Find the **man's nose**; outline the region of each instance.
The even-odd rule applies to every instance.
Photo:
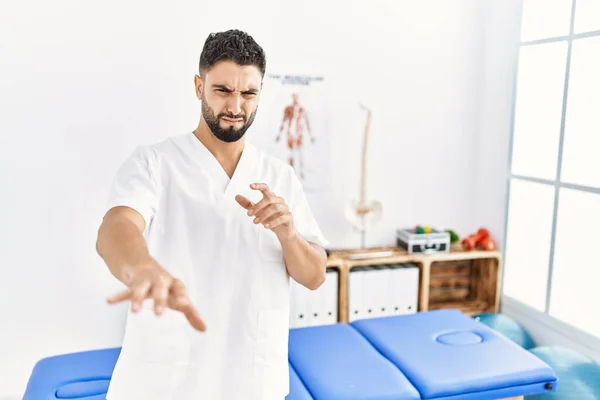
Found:
[[[227,105],[227,112],[232,115],[237,115],[241,114],[242,110],[241,107],[242,101],[241,96],[235,94],[231,96],[230,97],[230,98]]]

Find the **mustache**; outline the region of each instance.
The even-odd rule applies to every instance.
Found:
[[[245,114],[237,114],[239,115],[227,114],[222,113],[218,115],[219,120],[220,119],[223,118],[223,117],[231,119],[240,119],[240,118],[246,121],[246,117]]]

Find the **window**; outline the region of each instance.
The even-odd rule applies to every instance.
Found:
[[[600,263],[593,253],[598,246],[599,235],[596,231],[600,225],[600,194],[562,187],[558,205],[555,247],[553,258],[553,272],[552,287],[549,308],[550,315],[581,329],[596,336],[600,337],[600,318],[598,318],[597,295],[597,287],[600,276]]]
[[[600,74],[600,0],[524,0],[514,105],[507,219],[503,292],[528,306],[590,334],[600,337],[600,322],[595,305],[597,283],[600,279],[600,259],[594,254],[600,243]]]

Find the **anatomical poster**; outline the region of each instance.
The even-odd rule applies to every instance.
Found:
[[[329,121],[328,94],[325,77],[317,74],[301,74],[271,73],[265,75],[263,90],[261,94],[255,125],[252,129],[252,142],[262,149],[292,166],[307,192],[316,192],[329,186],[330,154],[329,150],[331,126]]]

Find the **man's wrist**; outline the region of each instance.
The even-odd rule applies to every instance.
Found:
[[[139,260],[135,262],[131,262],[122,264],[119,269],[121,277],[121,281],[127,285],[131,284],[132,279],[138,274],[143,271],[151,269],[156,268],[157,265],[152,257],[148,255],[143,257]]]
[[[278,238],[281,244],[284,245],[291,243],[295,241],[299,238],[299,233],[293,228],[288,232],[277,235]]]

